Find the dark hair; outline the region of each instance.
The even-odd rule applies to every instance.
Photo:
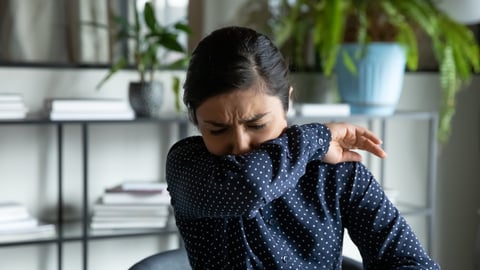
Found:
[[[290,84],[288,80],[288,66],[279,50],[268,37],[251,29],[243,27],[226,27],[214,31],[199,42],[192,55],[187,72],[183,99],[189,113],[190,119],[197,125],[195,110],[208,98],[240,89],[247,89],[258,83],[265,85],[265,90],[268,94],[279,97],[286,112],[288,109]]]

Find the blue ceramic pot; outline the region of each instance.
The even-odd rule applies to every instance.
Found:
[[[406,64],[406,56],[404,48],[397,43],[383,43],[380,42],[368,44],[364,54],[361,53],[361,46],[357,44],[342,44],[335,68],[339,93],[342,101],[351,105],[351,114],[357,114],[380,115],[390,115],[394,113],[402,90]],[[344,54],[347,53],[357,66],[357,74],[352,73],[344,64]]]

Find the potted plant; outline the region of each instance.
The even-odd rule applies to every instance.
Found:
[[[289,11],[276,22],[275,31],[279,46],[292,39],[299,39],[296,24],[299,20],[307,24],[313,37],[313,44],[323,71],[325,75],[337,74],[346,70],[355,77],[348,79],[337,79],[340,88],[342,82],[350,82],[354,80],[365,81],[358,78],[367,68],[355,64],[364,64],[364,60],[371,58],[380,63],[387,60],[378,60],[378,56],[371,56],[371,45],[381,45],[385,42],[392,43],[396,50],[404,53],[404,64],[398,59],[399,64],[405,66],[396,69],[404,72],[406,67],[410,70],[416,70],[418,66],[419,54],[417,41],[418,35],[427,35],[431,41],[433,54],[438,62],[441,82],[442,99],[439,126],[439,139],[445,142],[449,135],[451,119],[455,110],[455,94],[461,88],[463,83],[468,82],[472,74],[480,71],[480,63],[479,48],[474,36],[469,28],[453,20],[441,10],[430,0],[378,0],[374,1],[364,0],[298,0],[296,1],[283,1],[281,6]],[[383,93],[392,86],[392,79],[387,79],[391,86],[382,88]],[[401,88],[401,79],[396,79],[397,87]],[[353,43],[358,44],[354,49],[350,48]]]
[[[135,8],[133,24],[126,18],[119,16],[114,18],[119,30],[116,36],[119,41],[133,41],[134,46],[130,58],[133,58],[134,63],[134,67],[137,71],[139,76],[139,80],[134,82],[130,82],[129,89],[129,101],[137,116],[143,116],[148,117],[156,115],[161,105],[163,94],[163,84],[155,79],[154,75],[156,70],[163,68],[178,68],[186,66],[188,59],[187,53],[178,40],[179,34],[183,33],[190,34],[191,32],[190,27],[186,24],[181,22],[177,22],[171,25],[162,26],[157,19],[151,2],[145,2],[143,13],[144,24],[140,23],[139,11]],[[111,67],[108,73],[100,82],[97,86],[97,90],[118,71],[129,66],[129,56],[127,55],[118,59]],[[175,104],[178,111],[180,107],[179,91],[180,85],[178,77],[174,77],[173,88],[176,100]],[[168,63],[162,61],[167,54],[174,52],[180,55],[179,59]],[[163,49],[163,54],[159,55],[160,49]]]

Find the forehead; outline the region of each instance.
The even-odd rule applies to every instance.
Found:
[[[268,94],[263,91],[259,91],[255,89],[248,89],[246,90],[235,90],[228,93],[215,96],[209,98],[198,107],[197,112],[198,120],[225,120],[234,118],[247,119],[261,113],[282,110],[282,106],[279,98]]]

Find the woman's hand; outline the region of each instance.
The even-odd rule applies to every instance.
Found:
[[[323,160],[325,162],[333,164],[346,161],[362,161],[362,156],[358,153],[351,149],[358,149],[367,151],[381,158],[386,157],[386,153],[380,146],[382,142],[374,133],[363,127],[362,127],[347,123],[327,123],[326,126],[330,129],[332,138],[328,151]]]

